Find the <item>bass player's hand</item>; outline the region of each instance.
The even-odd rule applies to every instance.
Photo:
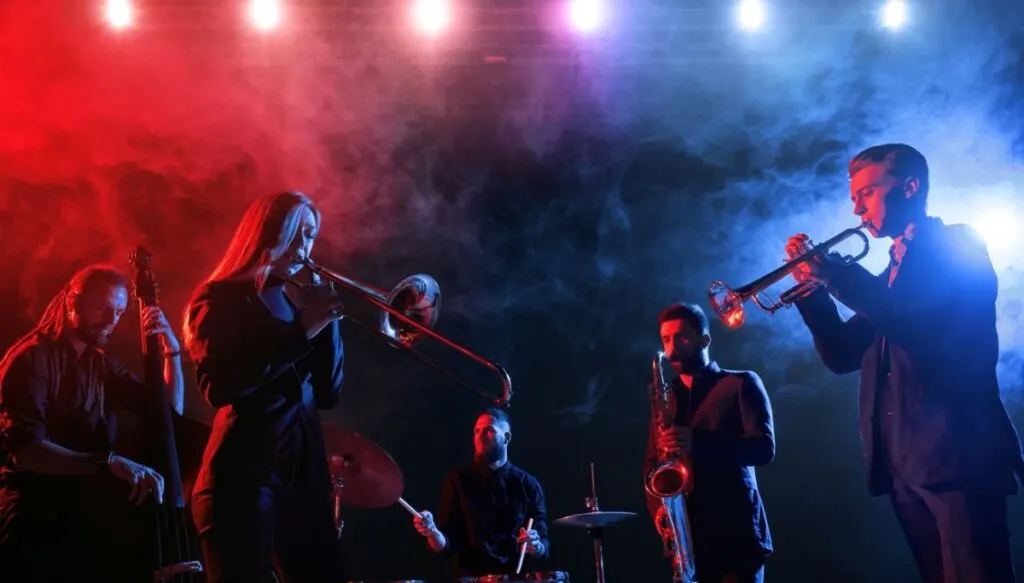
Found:
[[[116,477],[133,486],[128,501],[140,506],[151,492],[159,504],[163,504],[164,484],[164,478],[152,468],[142,465],[121,456],[115,454],[110,457],[108,464],[109,471]]]

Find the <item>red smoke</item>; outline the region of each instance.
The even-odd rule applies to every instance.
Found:
[[[299,14],[282,30],[264,34],[247,27],[241,2],[226,2],[222,8],[171,8],[175,3],[137,1],[137,26],[119,32],[104,23],[102,0],[8,2],[0,10],[0,234],[5,245],[0,267],[18,279],[21,297],[33,315],[67,275],[88,261],[109,261],[124,266],[128,251],[141,241],[152,249],[174,296],[182,298],[206,274],[251,197],[276,189],[299,189],[319,200],[333,226],[348,224],[345,241],[330,241],[347,252],[371,244],[387,231],[357,217],[368,206],[370,194],[378,198],[391,190],[378,172],[392,143],[383,120],[391,115],[371,84],[361,82],[357,65],[340,60],[325,41],[301,26]],[[358,162],[359,172],[342,175]]]

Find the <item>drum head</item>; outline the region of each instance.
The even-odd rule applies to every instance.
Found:
[[[563,571],[535,571],[531,572],[527,572],[516,575],[496,574],[473,577],[464,577],[459,579],[459,583],[566,583],[570,581],[568,573]]]
[[[531,583],[558,583],[569,582],[570,580],[567,572],[561,571],[537,571],[533,572],[528,572],[522,575],[523,581]]]
[[[394,580],[391,579],[387,580],[367,580],[349,581],[345,583],[425,583],[425,580],[414,579],[410,579]]]

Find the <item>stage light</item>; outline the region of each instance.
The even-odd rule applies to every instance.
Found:
[[[762,0],[743,0],[737,7],[737,19],[740,27],[747,30],[755,30],[759,28],[764,24],[765,18],[765,8]]]
[[[598,28],[604,21],[604,10],[599,0],[571,0],[568,7],[569,15],[569,19],[574,28],[583,32],[591,32]]]
[[[133,18],[132,7],[129,0],[107,0],[105,10],[105,16],[107,21],[112,27],[120,29],[125,28],[131,25]]]
[[[448,0],[416,0],[413,7],[413,17],[415,25],[421,31],[428,34],[436,34],[448,26],[451,16],[451,10]]]
[[[252,0],[250,7],[250,18],[254,26],[261,30],[269,30],[274,28],[279,24],[281,16],[281,8],[277,0]]]
[[[908,17],[908,9],[906,3],[902,0],[889,0],[883,7],[881,13],[881,23],[883,27],[890,29],[898,29],[905,25]]]
[[[976,219],[970,223],[980,237],[984,239],[992,253],[1001,253],[1009,249],[1017,248],[1019,241],[1015,234],[1016,228],[1020,220],[1020,213],[1012,204],[993,204],[993,208],[977,213]]]

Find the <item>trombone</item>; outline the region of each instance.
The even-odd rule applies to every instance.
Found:
[[[427,274],[414,274],[403,279],[388,293],[353,280],[326,268],[307,258],[300,258],[301,262],[310,273],[310,278],[314,285],[325,279],[332,285],[338,285],[356,293],[381,310],[379,328],[373,328],[353,318],[345,316],[355,323],[385,339],[393,346],[401,348],[425,364],[435,369],[459,384],[494,402],[500,408],[508,408],[513,392],[509,374],[501,365],[478,355],[432,330],[440,314],[441,291],[436,280]],[[415,350],[414,346],[427,336],[455,350],[464,356],[491,370],[498,376],[502,386],[502,395],[498,397],[473,387]],[[293,284],[301,288],[302,284],[289,280]]]
[[[783,292],[776,301],[768,296],[766,289],[778,282],[795,270],[798,265],[815,257],[830,252],[831,248],[853,236],[860,238],[863,244],[863,250],[855,256],[837,256],[841,263],[848,266],[861,260],[869,253],[869,240],[862,230],[869,226],[866,222],[857,227],[845,230],[801,255],[788,261],[781,266],[744,286],[733,289],[721,281],[714,281],[707,287],[707,296],[712,307],[724,324],[730,328],[738,328],[745,322],[743,303],[750,299],[760,308],[771,314],[785,307],[789,307],[797,301],[810,295],[821,284],[813,281],[804,281]]]

